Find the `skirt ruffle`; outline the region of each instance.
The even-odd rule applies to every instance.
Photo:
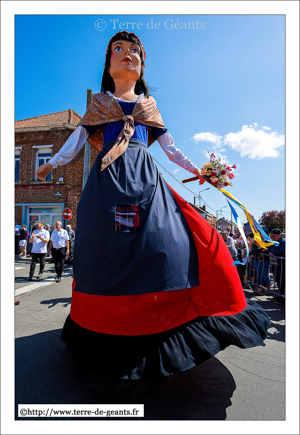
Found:
[[[247,300],[247,307],[242,311],[233,315],[223,316],[199,317],[175,328],[160,333],[148,335],[124,336],[98,333],[81,327],[68,316],[63,329],[61,339],[67,344],[67,348],[83,363],[88,367],[98,370],[103,374],[121,379],[142,379],[164,377],[187,370],[205,361],[230,345],[234,345],[240,348],[248,348],[265,345],[263,341],[266,337],[270,321],[269,316],[255,301]]]

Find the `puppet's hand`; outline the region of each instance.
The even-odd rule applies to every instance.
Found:
[[[198,175],[198,178],[202,178],[202,174],[200,169],[198,168],[197,168],[193,171],[193,175],[194,173],[197,177]]]
[[[50,163],[46,163],[42,165],[37,169],[35,174],[37,179],[39,179],[43,181],[46,181],[46,177],[51,171],[53,169],[51,164]]]
[[[199,184],[203,184],[205,181],[204,176],[203,178],[201,169],[197,168],[192,172],[200,179]]]

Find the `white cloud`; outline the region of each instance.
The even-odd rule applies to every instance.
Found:
[[[222,136],[219,135],[215,133],[207,132],[205,132],[201,133],[197,133],[190,139],[197,143],[200,142],[206,142],[214,144],[216,147],[220,147],[221,146]]]
[[[275,158],[279,157],[280,153],[280,149],[285,145],[285,137],[275,132],[267,132],[256,128],[251,125],[244,125],[241,131],[234,133],[231,132],[224,136],[224,144],[239,152],[242,157],[248,156],[250,159]]]
[[[179,167],[178,169],[173,170],[174,175],[175,174],[179,172],[180,171]]]
[[[222,137],[216,133],[210,132],[197,133],[191,138],[195,143],[204,142],[211,144],[207,150],[202,150],[203,155],[208,156],[206,151],[213,152],[217,158],[221,158],[222,162],[225,162],[229,165],[228,157],[222,153],[226,152],[225,145],[240,153],[241,157],[247,157],[251,159],[276,158],[280,156],[280,152],[285,143],[285,136],[276,132],[272,132],[270,127],[266,126],[258,127],[258,123],[255,122],[251,125],[243,125],[242,129],[238,132],[231,132]]]

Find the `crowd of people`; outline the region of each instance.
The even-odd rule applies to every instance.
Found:
[[[45,267],[45,262],[46,256],[52,256],[52,261],[54,262],[56,274],[55,280],[58,284],[61,280],[64,269],[65,258],[70,255],[70,251],[74,245],[75,241],[75,232],[72,230],[71,225],[68,225],[66,230],[62,228],[62,222],[58,221],[56,222],[55,226],[46,225],[40,221],[36,223],[33,221],[30,222],[29,231],[26,225],[18,225],[17,220],[15,223],[15,252],[18,256],[18,248],[20,248],[19,258],[31,257],[30,271],[27,280],[32,282],[37,262],[40,265],[37,280],[42,280]],[[19,304],[19,301],[15,301],[15,304]]]
[[[248,222],[243,225],[243,230],[245,234],[248,246],[249,255],[246,264],[236,264],[237,270],[243,285],[250,281],[252,287],[256,288],[256,293],[260,295],[270,295],[270,276],[272,275],[274,285],[277,284],[276,293],[280,294],[272,299],[275,303],[285,305],[285,234],[278,228],[272,229],[269,235],[272,240],[278,242],[278,246],[273,245],[266,249],[261,248],[258,243],[254,240],[254,235]],[[245,262],[247,255],[247,249],[243,238],[238,228],[234,228],[233,234],[229,225],[226,229],[219,231],[229,250],[234,261],[242,263]],[[264,231],[268,234],[268,230],[264,227]]]

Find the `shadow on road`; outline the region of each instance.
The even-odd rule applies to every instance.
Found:
[[[15,346],[15,360],[16,420],[29,419],[35,420],[39,418],[30,417],[22,418],[17,417],[17,404],[144,404],[145,416],[141,420],[226,420],[226,408],[231,406],[231,398],[236,388],[235,382],[230,372],[217,358],[213,357],[204,363],[185,372],[171,376],[162,380],[152,381],[138,381],[116,380],[80,367],[72,356],[65,348],[65,344],[60,340],[61,330],[59,329],[16,339]],[[63,299],[54,299],[42,303],[58,303]],[[67,418],[54,418],[62,421]]]
[[[267,338],[278,341],[285,342],[285,308],[283,305],[279,305],[275,304],[272,300],[274,296],[257,296],[254,292],[249,289],[244,289],[245,294],[246,298],[251,299],[260,305],[267,313],[271,320],[271,324],[268,330],[268,334]]]
[[[53,307],[57,305],[58,304],[63,304],[62,307],[62,308],[66,308],[67,306],[71,304],[71,298],[55,298],[57,299],[44,300],[40,302],[40,304],[49,305],[48,308],[48,309]]]

